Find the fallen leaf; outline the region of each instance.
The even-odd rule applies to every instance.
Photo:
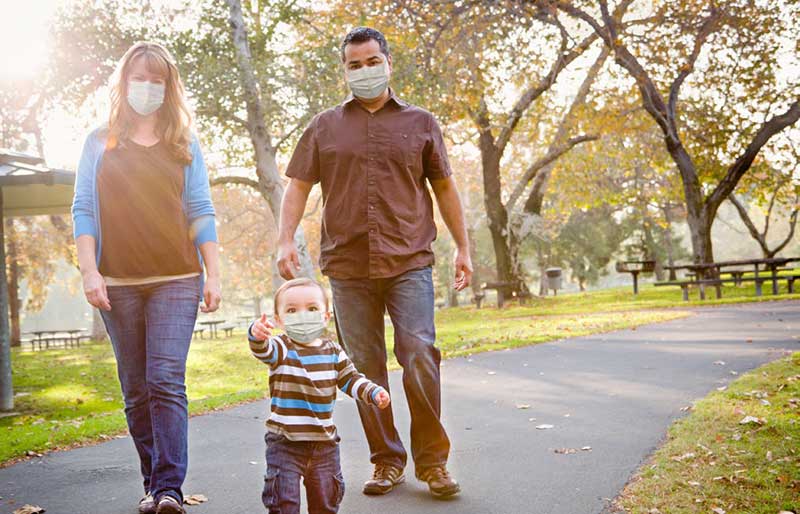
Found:
[[[717,365],[724,366],[725,364],[725,362],[720,360],[716,361],[712,364]]]
[[[554,428],[554,425],[548,424],[540,424],[535,427],[536,429],[541,430],[551,429]]]
[[[580,449],[583,451],[592,451],[592,447],[590,446],[585,446]]]
[[[710,510],[716,514],[726,514],[726,511],[721,508],[717,507],[714,507]]]
[[[554,450],[555,453],[560,454],[573,454],[577,452],[577,450],[573,448],[559,448]]]
[[[695,481],[688,481],[687,484],[692,486],[699,487],[701,484],[699,482]]]
[[[763,425],[766,421],[762,418],[760,418],[748,415],[743,418],[739,423],[741,425],[749,424],[752,423],[760,425]]]
[[[766,460],[771,462],[773,460],[773,456],[772,451],[767,451],[766,456]]]
[[[522,410],[529,409],[531,405],[527,404],[516,404],[516,408]]]
[[[496,375],[496,372],[494,371],[490,371],[486,373],[489,375]]]
[[[693,458],[697,455],[693,452],[689,452],[679,456],[675,456],[670,459],[677,462],[680,462],[689,459]]]
[[[188,505],[198,505],[208,501],[208,499],[205,495],[199,494],[193,494],[184,498],[184,503]]]
[[[727,388],[727,386],[722,386],[715,389],[718,389],[716,390],[721,392],[726,390]]]

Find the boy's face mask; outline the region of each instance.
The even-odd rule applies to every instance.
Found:
[[[381,64],[377,64],[373,66],[367,66],[354,70],[346,70],[346,76],[347,82],[354,96],[366,100],[371,100],[377,98],[387,89],[389,80],[388,68],[388,64],[385,59]]]
[[[293,313],[288,313],[284,315],[282,320],[284,329],[286,333],[291,339],[300,343],[311,343],[323,334],[327,325],[323,311],[300,311]]]
[[[127,100],[132,109],[142,116],[146,116],[158,110],[163,103],[165,94],[165,85],[152,83],[145,81],[135,81],[131,80],[128,84]]]

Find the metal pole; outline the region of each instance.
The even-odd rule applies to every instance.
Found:
[[[9,307],[8,286],[6,272],[3,208],[3,191],[0,187],[0,411],[8,411],[13,409],[13,393],[10,344]]]

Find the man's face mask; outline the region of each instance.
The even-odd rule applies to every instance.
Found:
[[[165,85],[152,83],[145,81],[129,81],[128,86],[127,101],[133,110],[142,116],[146,116],[156,111],[163,103],[165,92]]]
[[[388,64],[385,59],[382,63],[372,66],[364,66],[358,69],[346,71],[346,76],[347,82],[354,96],[366,100],[371,100],[379,97],[388,88],[389,77]]]

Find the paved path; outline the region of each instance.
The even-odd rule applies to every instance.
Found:
[[[341,433],[343,467],[348,489],[341,510],[342,514],[408,513],[599,514],[663,437],[669,424],[681,414],[680,408],[735,378],[730,371],[743,372],[782,355],[788,350],[800,350],[800,301],[699,309],[693,317],[623,331],[450,360],[443,367],[444,420],[453,441],[451,468],[462,484],[462,496],[447,502],[431,500],[423,485],[412,479],[386,497],[363,497],[359,487],[372,471],[353,400],[339,401],[335,417]],[[45,456],[0,471],[0,514],[14,511],[8,500],[40,504],[51,514],[133,514],[140,494],[136,458],[131,440],[124,438],[95,446]],[[262,401],[190,420],[190,469],[185,491],[208,495],[210,503],[189,508],[189,514],[264,513],[259,501],[263,469],[262,433],[267,403]],[[409,419],[398,372],[391,375],[399,431],[407,435]],[[592,446],[592,451],[568,455],[554,454],[555,448]],[[538,424],[553,424],[552,430],[536,430]],[[516,404],[530,404],[530,409],[517,409]]]

